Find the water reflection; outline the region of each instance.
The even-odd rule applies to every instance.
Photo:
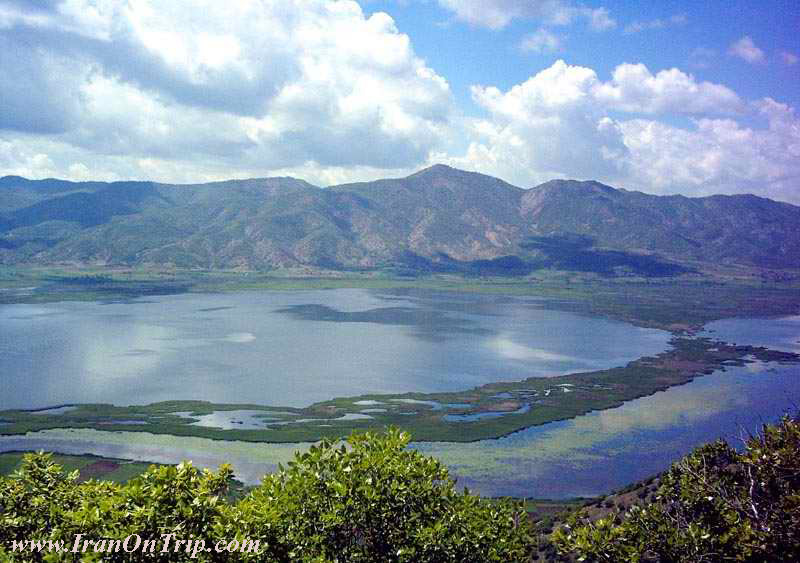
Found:
[[[177,464],[184,460],[191,460],[196,467],[215,469],[225,463],[232,463],[237,477],[248,484],[258,484],[265,474],[275,471],[278,463],[285,463],[292,459],[294,452],[307,450],[308,444],[259,444],[244,442],[218,441],[199,438],[149,434],[145,432],[116,432],[85,429],[55,429],[28,434],[24,436],[0,436],[0,451],[54,451],[67,454],[91,454],[106,457],[137,460],[166,464]]]
[[[531,409],[530,404],[526,404],[521,407],[512,411],[490,411],[467,414],[449,414],[442,416],[443,420],[450,422],[467,422],[501,417],[509,415],[526,413]]]
[[[800,315],[779,318],[766,320],[762,322],[754,322],[750,319],[737,318],[720,320],[707,324],[704,335],[736,344],[749,344],[755,346],[763,346],[782,351],[800,353]]]
[[[553,353],[523,345],[515,342],[506,336],[500,336],[491,341],[490,344],[497,352],[499,356],[509,359],[516,360],[540,360],[556,362],[572,362],[577,361],[575,357]]]
[[[371,310],[384,302],[370,292],[310,292],[301,294],[262,293],[220,296],[179,296],[135,306],[64,303],[52,306],[17,306],[0,308],[0,328],[11,337],[0,342],[0,357],[6,374],[15,373],[14,379],[3,379],[3,393],[32,406],[42,406],[41,390],[71,388],[91,381],[100,391],[129,400],[132,395],[144,403],[151,396],[179,396],[188,389],[211,395],[228,388],[254,402],[254,377],[283,402],[281,393],[302,395],[307,385],[341,395],[348,385],[375,386],[374,372],[388,380],[401,374],[402,385],[467,387],[470,365],[495,365],[483,377],[508,380],[510,374],[546,369],[547,361],[512,347],[514,359],[489,351],[498,338],[561,356],[581,355],[580,361],[611,361],[621,350],[605,347],[607,333],[627,341],[628,351],[644,356],[645,340],[657,351],[663,344],[657,331],[648,332],[617,323],[541,311],[529,306],[514,308],[514,300],[480,305],[493,314],[468,317],[494,333],[489,340],[468,335],[434,347],[398,326],[364,323],[331,323],[289,319],[272,315],[277,303],[320,300],[341,311]],[[599,494],[658,472],[697,445],[723,436],[734,440],[800,403],[800,376],[798,366],[755,363],[696,379],[692,383],[627,403],[621,407],[521,431],[505,438],[472,443],[417,443],[413,447],[442,459],[463,483],[487,495],[535,496],[552,498]],[[0,436],[0,451],[42,449],[172,463],[191,458],[197,465],[213,467],[229,461],[243,480],[253,483],[307,445],[228,442],[140,433],[61,429],[21,436]],[[723,321],[710,325],[713,337],[795,351],[800,337],[800,317],[784,319]],[[551,343],[563,331],[585,332],[587,324],[601,336],[569,349]],[[214,322],[199,321],[198,308],[222,307],[219,302],[228,302],[227,308],[201,313],[214,316]],[[87,366],[105,366],[108,372],[132,359],[113,374],[85,374]],[[257,340],[249,342],[225,341],[227,335],[252,333]],[[249,321],[236,313],[244,306],[264,315]],[[95,346],[95,357],[83,357],[92,338],[104,344]],[[51,370],[48,377],[36,378],[36,370],[43,366]],[[363,407],[381,407],[381,401],[363,400]],[[289,351],[281,348],[289,343],[307,344]],[[171,371],[177,364],[187,363],[186,371]],[[448,314],[463,314],[451,302]],[[63,398],[48,404],[78,402]],[[304,360],[302,373],[298,373],[298,357]],[[438,404],[425,404],[421,408],[443,408]],[[128,374],[133,365],[143,373]],[[247,366],[259,368],[248,374]]]
[[[698,445],[724,436],[735,443],[744,432],[757,430],[762,422],[774,420],[781,412],[793,408],[800,396],[800,378],[795,367],[763,364],[764,371],[755,375],[743,367],[702,377],[689,384],[627,403],[621,407],[525,430],[500,439],[469,443],[415,443],[414,447],[443,461],[459,479],[460,484],[467,485],[485,495],[503,495],[560,498],[601,494],[664,470],[672,462]],[[60,429],[39,432],[22,437],[0,436],[0,451],[42,449],[77,454],[82,453],[168,463],[189,459],[202,466],[214,468],[225,462],[232,463],[239,477],[249,483],[257,483],[264,474],[290,459],[294,451],[307,449],[308,444],[261,444],[135,433]]]
[[[800,394],[800,378],[796,367],[761,364],[762,370],[756,374],[744,367],[699,378],[691,383],[627,403],[621,407],[589,414],[575,419],[527,429],[507,437],[473,444],[442,443],[418,444],[419,449],[442,460],[461,478],[461,482],[485,493],[554,498],[596,495],[638,480],[663,470],[672,462],[698,445],[722,437],[737,443],[741,435],[757,430],[761,423],[774,420],[779,414],[795,408]]]
[[[531,299],[492,296],[437,294],[409,297],[362,290],[338,290],[278,292],[267,291],[224,294],[184,294],[120,303],[67,302],[44,305],[9,305],[0,307],[0,408],[35,408],[70,403],[142,404],[179,399],[300,407],[339,396],[387,393],[457,391],[498,380],[514,380],[620,365],[644,355],[653,355],[667,348],[669,335],[662,331],[638,328],[619,322],[544,309]]]
[[[217,428],[225,430],[236,429],[265,429],[268,422],[277,421],[283,418],[271,416],[271,412],[260,410],[229,410],[227,411],[216,411],[208,414],[198,415],[194,415],[189,411],[173,412],[172,414],[185,418],[190,418],[195,420],[192,425],[207,427]]]

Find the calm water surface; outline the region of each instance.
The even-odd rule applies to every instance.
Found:
[[[763,346],[777,350],[796,353],[800,353],[800,315],[771,319],[765,319],[760,322],[758,320],[737,318],[720,320],[707,324],[702,335],[732,343],[742,345]]]
[[[653,355],[667,348],[669,335],[662,331],[638,328],[621,322],[544,309],[541,301],[506,297],[434,293],[398,295],[354,289],[316,291],[246,292],[227,294],[188,294],[122,303],[68,302],[43,305],[0,306],[0,408],[38,408],[69,403],[107,402],[122,405],[181,399],[303,407],[319,400],[370,393],[424,392],[462,390],[488,382],[548,376],[620,365],[644,355]]]
[[[462,483],[484,494],[560,498],[601,494],[666,469],[671,462],[703,443],[723,436],[737,445],[741,436],[800,404],[800,366],[757,363],[698,378],[691,383],[626,403],[621,407],[524,430],[504,438],[471,443],[417,443],[412,446],[445,462]],[[84,453],[168,463],[189,459],[203,467],[215,467],[227,461],[233,464],[240,478],[252,484],[308,444],[259,444],[122,432],[87,430],[50,430],[19,437],[0,437],[0,451],[42,449],[73,453]],[[546,325],[550,312],[539,310],[535,303],[515,302],[482,304],[482,311],[474,317],[486,321],[470,327],[490,330],[487,334],[463,333],[458,327],[443,340],[413,333],[418,327],[390,325],[401,337],[413,340],[419,346],[453,346],[461,338],[486,346],[481,352],[512,365],[518,362],[530,369],[538,369],[530,354],[510,358],[495,345],[500,326],[516,345],[548,353],[574,357],[576,363],[612,358],[620,352],[591,354],[578,346],[579,355],[548,344],[548,330],[542,330],[542,340],[523,340],[524,326],[535,319]],[[800,316],[781,319],[738,319],[709,324],[709,335],[741,344],[755,344],[797,352],[800,336]],[[356,293],[365,299],[361,311],[388,306],[380,297]],[[423,300],[410,298],[404,306],[423,309],[431,306]],[[452,303],[438,308],[454,318],[462,318]],[[309,302],[287,296],[284,307]],[[359,324],[336,320],[337,327]],[[382,328],[368,322],[364,328]],[[587,319],[576,317],[576,326]],[[293,319],[300,324],[317,322]],[[334,308],[329,299],[322,304]],[[340,302],[336,310],[346,311]],[[575,369],[563,364],[565,370]]]
[[[511,495],[520,497],[561,498],[602,494],[666,469],[671,463],[700,444],[722,437],[737,445],[742,435],[758,429],[761,423],[774,420],[783,412],[796,407],[800,391],[800,374],[795,367],[766,364],[733,369],[700,378],[691,383],[627,403],[621,407],[528,429],[504,438],[470,443],[417,443],[412,446],[438,458],[447,465],[460,483],[489,496]],[[264,444],[138,433],[71,429],[56,429],[20,436],[0,436],[0,451],[35,450],[41,449],[72,454],[90,454],[173,464],[190,458],[197,466],[215,468],[224,462],[233,464],[238,477],[250,484],[258,483],[264,474],[274,471],[278,464],[290,460],[294,452],[307,449],[308,444]]]
[[[733,369],[697,379],[691,383],[630,402],[618,408],[593,413],[573,419],[530,428],[500,439],[467,444],[449,443],[418,444],[417,448],[442,460],[459,478],[459,482],[486,494],[551,498],[563,498],[601,494],[658,473],[699,445],[722,437],[734,445],[741,445],[741,437],[759,429],[762,423],[775,421],[781,413],[795,409],[800,402],[800,374],[797,367],[766,364]]]

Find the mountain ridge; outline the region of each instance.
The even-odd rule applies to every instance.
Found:
[[[61,264],[178,267],[185,268],[235,268],[257,270],[304,266],[337,270],[391,268],[403,272],[431,271],[522,275],[545,267],[607,275],[665,276],[689,272],[698,264],[797,269],[800,259],[800,207],[748,194],[697,197],[661,196],[615,188],[599,182],[555,179],[525,190],[494,177],[439,164],[404,177],[320,187],[293,177],[252,178],[193,184],[170,184],[146,181],[74,182],[54,179],[30,180],[17,176],[0,177],[0,264]]]

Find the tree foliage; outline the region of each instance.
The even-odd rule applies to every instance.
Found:
[[[633,507],[620,524],[614,524],[618,514],[592,521],[580,513],[554,532],[553,539],[561,552],[575,555],[579,561],[636,562],[706,562],[729,561],[755,562],[800,561],[800,424],[796,418],[784,417],[779,424],[764,426],[761,434],[747,439],[743,452],[738,452],[722,441],[703,446],[677,463],[663,476],[654,503]]]
[[[500,562],[527,561],[531,539],[529,524],[523,510],[508,502],[494,503],[457,489],[442,463],[407,448],[409,436],[391,428],[386,434],[354,434],[344,443],[322,441],[270,476],[239,501],[225,501],[225,494],[233,472],[225,465],[218,472],[200,471],[187,462],[174,467],[154,467],[125,485],[93,481],[77,483],[77,473],[64,474],[47,453],[27,455],[22,468],[10,477],[0,479],[0,561],[258,561],[281,562]],[[12,540],[63,540],[71,549],[77,533],[92,541],[101,538],[121,540],[135,533],[144,538],[158,538],[171,532],[176,538],[202,540],[207,548],[222,540],[260,540],[259,553],[173,552],[94,553],[92,547],[85,553],[11,553]]]

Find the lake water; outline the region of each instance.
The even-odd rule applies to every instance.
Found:
[[[503,438],[472,443],[417,443],[412,446],[443,461],[460,482],[483,494],[561,498],[602,494],[666,469],[672,462],[701,444],[723,436],[738,445],[740,436],[758,429],[761,423],[774,421],[779,415],[800,405],[800,366],[756,363],[703,376],[685,385],[626,403],[620,407],[524,430]],[[225,461],[233,464],[239,478],[254,484],[266,473],[290,459],[294,451],[306,449],[308,444],[259,444],[123,432],[57,429],[16,437],[0,437],[0,451],[42,449],[73,453],[84,453],[169,463],[190,459],[200,466],[214,468]],[[598,321],[540,310],[535,302],[513,300],[500,302],[482,301],[472,324],[459,325],[452,320],[462,318],[457,301],[445,302],[433,310],[446,313],[455,330],[445,331],[444,338],[432,338],[413,325],[385,325],[420,346],[453,346],[462,339],[485,346],[472,354],[486,354],[513,367],[518,361],[532,370],[542,369],[542,352],[519,359],[503,355],[493,343],[501,327],[515,345],[575,358],[572,362],[609,361],[621,352],[587,352],[587,347],[575,346],[579,353],[551,345],[545,325],[548,319],[574,319],[575,324]],[[732,319],[709,324],[709,335],[741,344],[761,345],[796,352],[800,338],[800,316],[781,319]],[[326,306],[347,312],[375,310],[375,301],[367,301],[361,309],[325,302]],[[431,309],[430,299],[403,298],[403,307]],[[542,338],[536,341],[533,332],[525,332],[525,320],[539,319]],[[397,307],[395,299],[368,294],[365,299],[375,299],[385,307]],[[657,338],[661,333],[642,333],[635,329],[631,334],[666,345]],[[283,307],[308,304],[303,299],[281,297],[288,300]],[[345,329],[358,322],[324,321]],[[314,324],[321,321],[303,320],[281,312],[293,322]],[[489,331],[485,333],[463,332],[464,327]],[[374,401],[364,401],[365,408],[381,406]],[[625,325],[610,324],[611,329],[625,331]],[[89,310],[109,306],[86,304]],[[558,366],[565,370],[576,369],[566,363]],[[303,295],[325,295],[323,291]]]
[[[707,324],[702,335],[740,345],[764,346],[776,350],[796,353],[800,353],[800,314],[781,318],[757,320],[737,318],[720,320]]]
[[[416,448],[443,461],[459,478],[459,482],[485,494],[545,498],[564,498],[602,494],[663,471],[672,463],[701,444],[723,437],[733,445],[741,446],[741,436],[758,430],[763,422],[774,422],[781,413],[796,410],[800,397],[800,374],[797,367],[766,364],[734,368],[699,378],[690,383],[626,403],[621,407],[527,429],[503,438],[475,443],[419,443]]]
[[[700,444],[724,437],[737,446],[743,433],[757,430],[762,422],[774,421],[782,412],[796,408],[800,394],[800,374],[797,367],[768,364],[754,364],[702,377],[690,383],[627,403],[621,407],[527,429],[500,439],[468,443],[415,443],[413,447],[440,460],[448,466],[460,484],[488,496],[508,495],[521,497],[562,498],[603,494],[659,472]],[[263,475],[290,460],[294,452],[307,449],[308,444],[264,444],[138,433],[72,429],[55,429],[18,436],[0,436],[0,451],[36,450],[40,449],[73,454],[91,453],[97,455],[175,464],[187,458],[202,467],[216,468],[223,463],[232,463],[239,478],[250,484],[258,483]]]
[[[0,306],[0,409],[45,407],[73,403],[104,402],[123,405],[182,399],[302,407],[335,397],[374,393],[426,392],[464,390],[484,383],[556,375],[622,365],[644,355],[654,355],[668,347],[669,333],[600,318],[594,318],[543,308],[541,300],[492,296],[425,292],[403,295],[355,289],[174,295],[120,303],[68,302],[39,305]]]

